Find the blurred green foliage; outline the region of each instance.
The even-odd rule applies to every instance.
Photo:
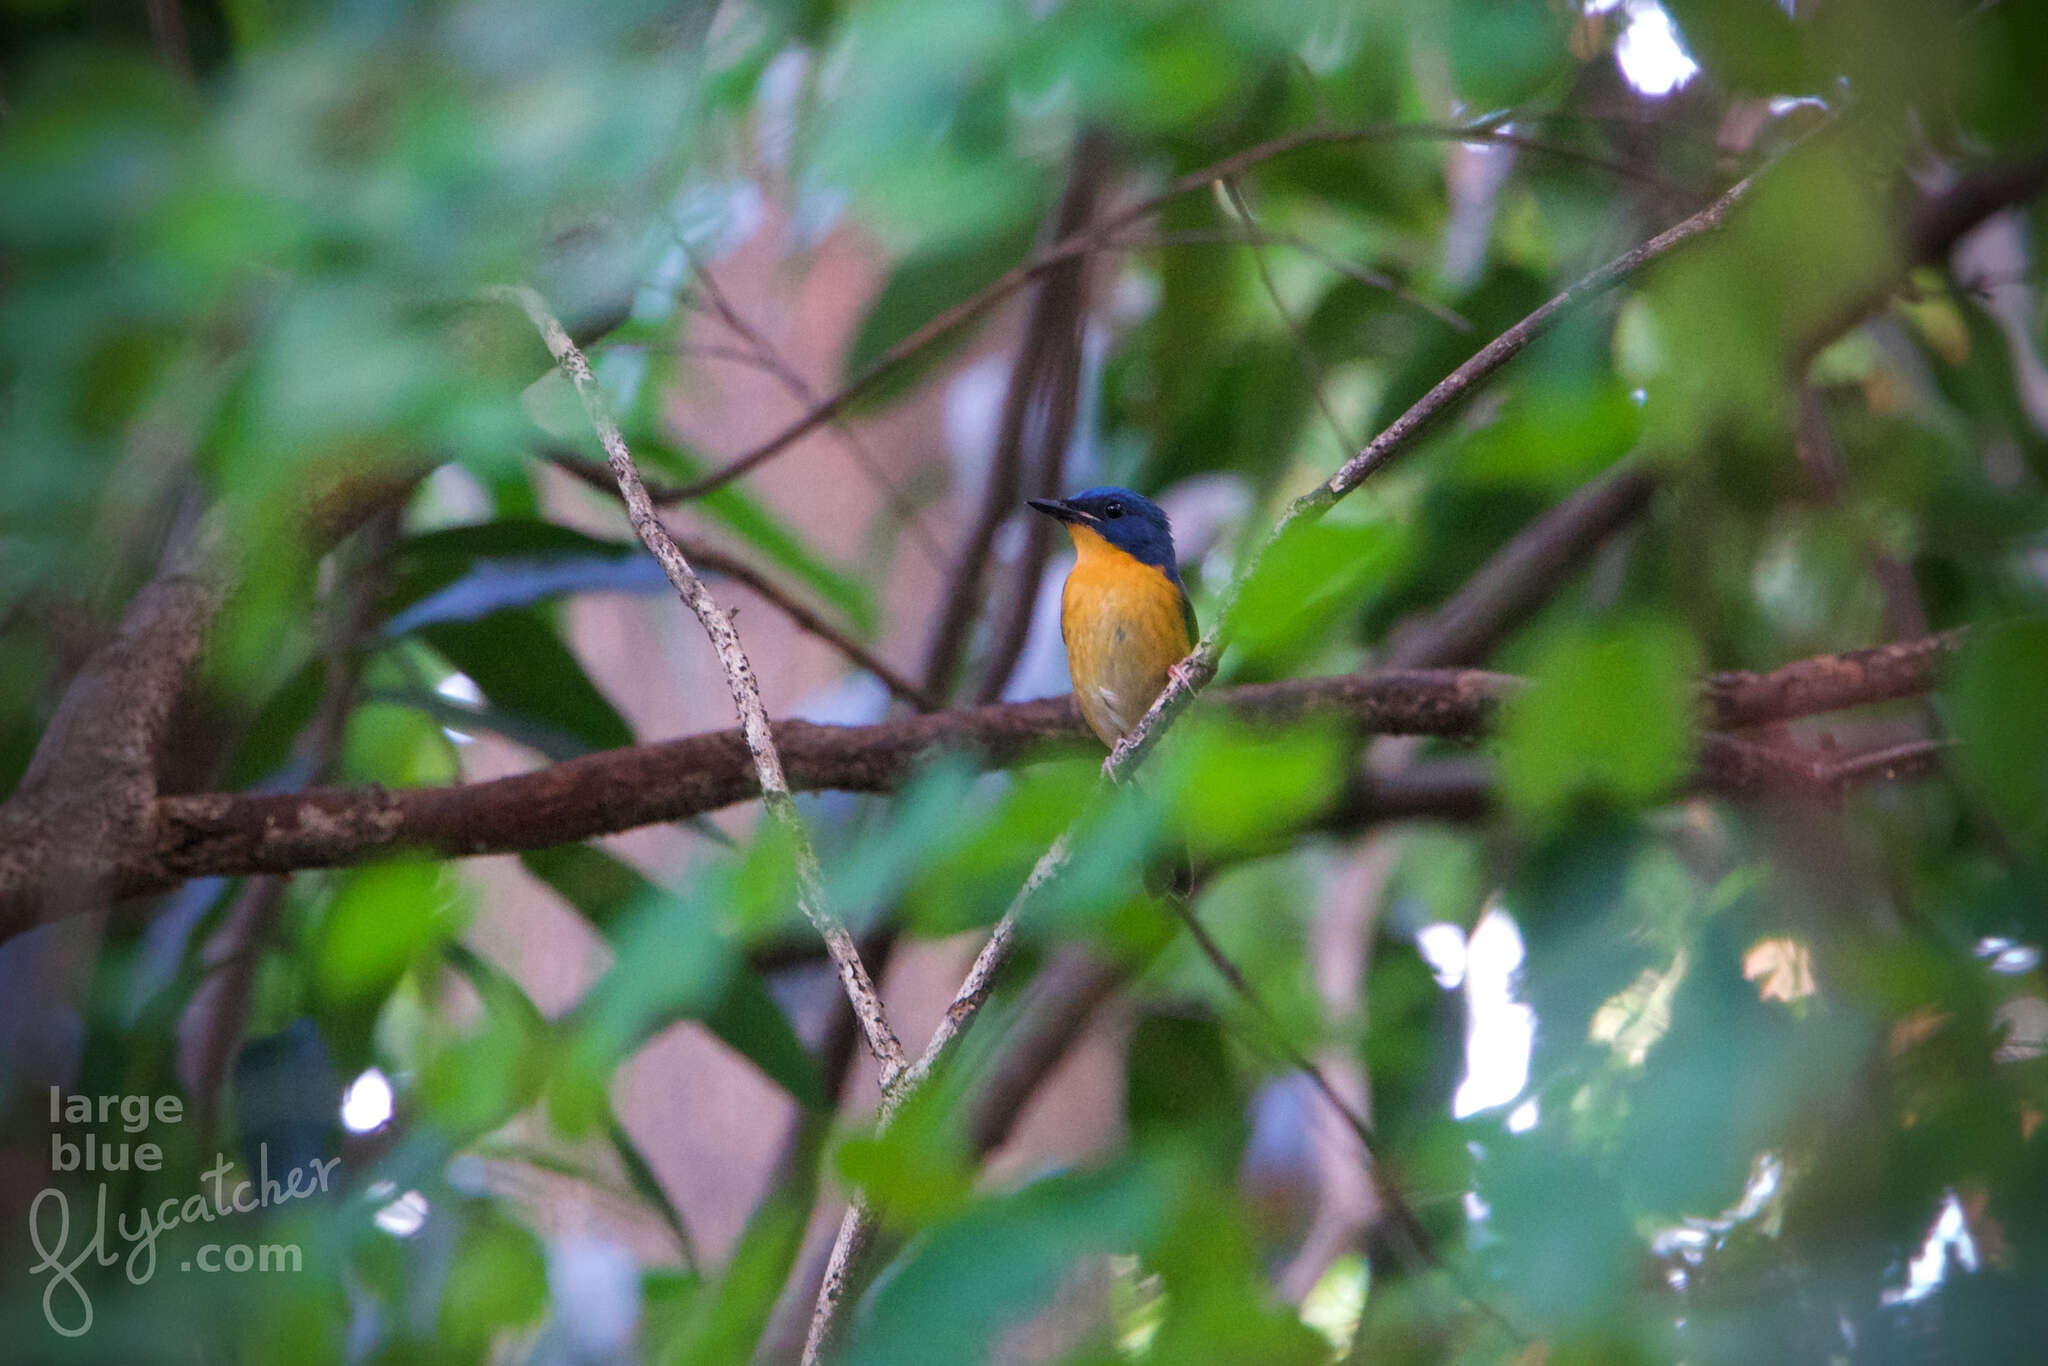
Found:
[[[858,1184],[882,1204],[884,1256],[846,1311],[848,1362],[1979,1362],[2035,1360],[2048,1325],[2048,986],[2048,394],[2038,206],[1976,265],[1903,259],[1922,196],[2045,154],[2048,7],[2032,3],[1439,0],[868,0],[96,4],[17,0],[0,15],[0,785],[14,786],[75,673],[161,567],[217,534],[236,572],[172,790],[290,791],[316,781],[401,788],[461,780],[466,739],[487,731],[550,763],[644,739],[565,626],[579,597],[668,591],[602,496],[576,504],[547,462],[602,454],[574,393],[494,283],[532,282],[581,338],[649,478],[687,483],[735,457],[676,431],[674,397],[698,382],[690,275],[779,223],[776,269],[800,277],[839,234],[880,263],[822,393],[1042,246],[1078,133],[1108,135],[1111,206],[1264,141],[1315,128],[1361,128],[1239,173],[1262,243],[1211,193],[1176,198],[1095,257],[1083,429],[1069,471],[1160,493],[1227,486],[1233,510],[1183,565],[1205,623],[1277,510],[1502,330],[1578,278],[1756,171],[1725,227],[1573,314],[1330,516],[1271,548],[1235,598],[1225,682],[1354,671],[1394,627],[1439,605],[1527,523],[1624,458],[1658,478],[1650,508],[1509,631],[1486,663],[1528,677],[1479,751],[1420,743],[1423,761],[1486,759],[1501,802],[1481,819],[1344,828],[1356,741],[1315,722],[1260,731],[1192,712],[1130,788],[1097,792],[1097,754],[1050,753],[1002,776],[938,755],[894,795],[805,799],[831,899],[864,938],[938,939],[994,923],[1045,846],[1075,825],[1072,864],[1028,911],[1015,964],[961,1057],[884,1135],[840,1117],[816,1004],[832,995],[794,901],[791,842],[774,824],[695,822],[687,859],[660,879],[597,843],[524,852],[595,955],[575,1005],[543,1010],[483,933],[493,883],[427,858],[183,888],[76,945],[1,944],[6,1212],[0,1315],[22,1360],[763,1362],[822,1196]],[[101,1172],[115,1213],[187,1198],[216,1150],[243,1173],[302,1149],[341,1154],[334,1191],[247,1217],[246,1237],[303,1253],[294,1275],[174,1272],[224,1229],[167,1229],[150,1279],[81,1264],[96,1321],[82,1338],[50,1332],[25,1207],[46,1182],[69,1197],[75,1253],[93,1180],[52,1170],[39,1047],[78,1094],[199,1096],[189,1035],[223,973],[246,969],[247,1016],[216,1114],[96,1137],[159,1144],[162,1168]],[[1820,802],[1677,800],[1701,727],[1695,679],[1955,626],[1969,631],[1936,697],[1792,728],[1814,755],[1930,732],[1951,741],[1940,774]],[[985,1172],[969,1123],[983,1073],[1026,1022],[1030,970],[1075,946],[1119,965],[1123,1134],[1109,1155],[1030,1177]],[[679,1024],[714,1039],[772,1086],[780,1107],[740,1117],[771,1170],[729,1248],[695,1248],[668,1134],[627,1124],[626,1064]],[[1353,1305],[1333,1327],[1280,1293],[1308,1215],[1336,1203],[1311,1155],[1329,1114],[1288,1110],[1282,1044],[1369,1079],[1376,1170],[1406,1192],[1441,1261],[1420,1267],[1375,1224],[1309,1300]],[[817,545],[794,510],[740,481],[690,504],[699,526],[862,642],[914,640],[894,523]],[[537,1173],[647,1216],[670,1250],[592,1248],[503,1172]],[[942,387],[996,310],[866,388],[847,411],[870,419]],[[1186,863],[1203,871],[1192,909],[1251,984],[1257,1008],[1223,985],[1160,898]],[[340,1086],[374,1068],[395,1090],[390,1118],[333,1146]],[[223,965],[214,936],[273,890],[269,928]],[[1461,145],[1442,121],[1500,117],[1523,147]],[[91,964],[76,1000],[39,997],[60,959]],[[398,511],[329,524],[373,486],[404,493]],[[1033,1357],[1030,1343],[1078,1302],[1082,1327]],[[1665,63],[1669,93],[1628,72],[1636,44]],[[1520,1083],[1470,1099],[1505,1056]]]

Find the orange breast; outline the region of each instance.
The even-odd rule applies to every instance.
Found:
[[[1158,567],[1146,565],[1108,544],[1100,535],[1085,527],[1069,527],[1079,556],[1062,593],[1062,628],[1076,700],[1086,721],[1104,743],[1111,746],[1132,728],[1164,688],[1168,670],[1192,648],[1185,621],[1182,589]]]

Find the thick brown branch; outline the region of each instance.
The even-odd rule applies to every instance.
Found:
[[[1719,729],[1738,729],[1792,718],[1923,694],[1934,686],[1940,668],[1959,646],[1964,632],[1951,632],[1796,662],[1762,675],[1744,672],[1717,673],[1706,680],[1706,698],[1713,724]]]
[[[466,785],[389,791],[375,788],[313,789],[287,794],[215,794],[160,798],[153,813],[153,846],[124,863],[118,888],[127,894],[160,889],[186,877],[330,867],[417,849],[453,858],[537,848],[701,814],[757,797],[761,788],[741,732],[730,730],[600,752],[510,777]],[[972,754],[989,767],[1013,766],[1053,745],[1093,743],[1068,697],[909,717],[856,728],[778,721],[772,731],[790,789],[886,792],[900,788],[927,758],[944,751]],[[1415,674],[1374,677],[1348,676],[1262,685],[1222,693],[1219,700],[1246,718],[1279,722],[1335,706],[1351,712],[1363,727],[1383,733],[1472,734],[1508,681],[1494,674]]]
[[[124,896],[159,890],[191,877],[280,872],[361,862],[409,850],[459,857],[539,848],[705,813],[757,797],[760,785],[741,733],[729,730],[599,752],[523,774],[474,784],[390,791],[374,788],[318,788],[287,794],[209,794],[159,798],[144,825],[150,840],[121,861],[114,890]],[[792,791],[894,792],[938,752],[966,753],[988,768],[1013,767],[1058,745],[1085,746],[1090,739],[1069,697],[951,711],[850,727],[781,720],[772,731]],[[1499,674],[1451,669],[1296,680],[1223,690],[1209,700],[1247,724],[1275,725],[1320,712],[1346,714],[1360,733],[1465,736],[1475,735],[1514,680]],[[1707,720],[1716,729],[1735,729],[1914,695],[1929,690],[1960,636],[1951,634],[1798,662],[1767,674],[1720,673],[1705,684]]]
[[[99,904],[114,887],[119,852],[147,824],[157,792],[157,759],[187,672],[220,605],[223,589],[212,572],[171,573],[142,589],[113,639],[95,653],[68,687],[17,788],[0,809],[0,938],[10,938],[46,920],[67,916]]]

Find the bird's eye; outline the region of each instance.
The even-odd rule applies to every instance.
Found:
[[[1120,501],[1112,500],[1103,506],[1103,516],[1108,519],[1117,519],[1123,516],[1125,511],[1124,505]]]

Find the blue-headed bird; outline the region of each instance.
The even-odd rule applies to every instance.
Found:
[[[1062,597],[1061,625],[1075,697],[1087,725],[1111,748],[1135,727],[1198,638],[1195,616],[1178,572],[1169,523],[1164,512],[1149,499],[1123,488],[1101,486],[1059,500],[1031,499],[1030,506],[1067,526],[1078,560],[1066,580]]]

